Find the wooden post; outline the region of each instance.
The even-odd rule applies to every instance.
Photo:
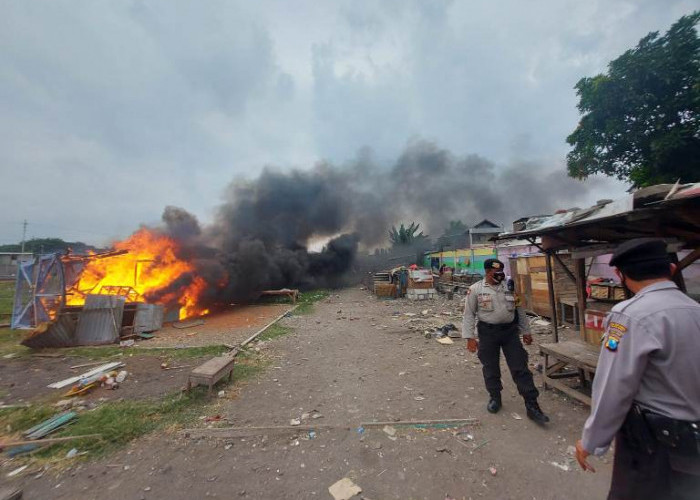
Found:
[[[676,265],[678,269],[672,278],[679,288],[679,289],[685,293],[687,293],[687,291],[684,278],[682,274],[682,269],[679,265],[678,255],[675,251],[669,254],[672,263]]]
[[[587,301],[586,281],[585,258],[580,258],[575,260],[575,268],[578,310],[579,316],[579,332],[582,340],[586,341],[585,320],[585,312]]]
[[[558,333],[558,323],[556,303],[554,291],[554,286],[552,272],[552,261],[551,252],[547,251],[545,254],[546,270],[549,293],[549,298],[551,310],[551,319],[553,327],[553,336],[554,342],[558,342],[559,338]]]

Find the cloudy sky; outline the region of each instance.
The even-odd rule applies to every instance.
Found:
[[[370,1],[352,0],[332,2],[306,1],[75,1],[0,0],[0,244],[21,240],[23,219],[29,222],[28,237],[56,236],[99,244],[127,235],[141,223],[157,223],[165,205],[181,205],[205,222],[211,220],[227,185],[234,179],[253,178],[268,164],[280,169],[309,168],[322,159],[341,165],[356,159],[361,148],[370,148],[378,162],[394,162],[412,139],[429,140],[459,156],[478,154],[504,169],[516,162],[541,165],[544,170],[565,169],[566,138],[578,121],[574,85],[579,79],[605,70],[606,64],[652,30],[664,30],[698,4],[689,0],[596,0]],[[623,194],[624,184],[605,180],[590,194],[591,200]]]

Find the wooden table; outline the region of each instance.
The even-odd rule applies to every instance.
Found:
[[[585,394],[560,381],[560,379],[579,376],[582,387],[586,386],[588,381],[592,379],[596,371],[599,353],[599,349],[581,341],[572,340],[563,342],[540,344],[540,352],[544,357],[543,384],[544,390],[551,386],[584,403],[591,405],[591,398]],[[576,372],[563,371],[568,367],[576,368]],[[554,358],[554,362],[550,365],[550,358]]]
[[[208,395],[211,395],[214,385],[225,376],[228,375],[228,381],[231,382],[235,358],[236,350],[221,356],[213,358],[192,370],[188,377],[187,388],[187,392],[191,389],[193,385],[208,385]]]

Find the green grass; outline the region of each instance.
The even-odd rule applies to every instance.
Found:
[[[54,444],[36,452],[34,456],[36,460],[48,462],[60,459],[72,448],[89,452],[88,456],[92,458],[105,455],[146,434],[160,430],[176,430],[185,426],[194,424],[200,417],[216,413],[214,407],[219,401],[207,397],[205,387],[197,387],[189,393],[178,392],[157,400],[133,401],[122,400],[104,403],[93,410],[80,412],[78,418],[70,425],[49,437],[74,436],[88,434],[102,434],[102,439],[86,439]],[[0,410],[0,428],[13,433],[27,429],[45,420],[59,412],[48,403],[27,408]],[[268,363],[259,355],[243,350],[237,357],[238,363],[234,366],[233,383],[235,385],[258,374]],[[225,378],[218,386],[226,386]]]
[[[55,351],[67,356],[82,357],[86,358],[97,359],[115,357],[132,354],[142,356],[165,357],[179,359],[194,358],[208,356],[217,356],[229,351],[229,349],[222,345],[180,348],[162,348],[136,347],[124,348],[110,345],[110,346],[63,348]]]
[[[51,349],[36,351],[20,345],[21,339],[26,335],[26,331],[20,330],[0,329],[0,357],[11,354],[15,357],[29,356],[33,353],[56,353],[66,357],[76,357],[99,360],[127,356],[131,354],[141,356],[164,357],[172,359],[183,359],[210,356],[218,356],[230,350],[224,346],[220,345],[199,347],[177,348],[142,348],[138,347],[122,348],[115,345],[104,346]]]
[[[8,328],[0,328],[0,360],[2,360],[4,356],[10,355],[14,357],[19,357],[31,354],[32,350],[20,344],[21,339],[25,336],[27,332],[23,330],[12,330]]]
[[[313,311],[315,303],[328,297],[330,294],[330,290],[315,290],[311,291],[300,293],[297,301],[298,307],[293,312],[294,315],[304,315],[309,314]]]
[[[15,282],[13,281],[0,281],[0,323],[8,322],[11,315],[14,300]]]
[[[292,332],[293,330],[292,328],[279,325],[280,324],[273,324],[257,337],[257,340],[268,341],[274,339]]]

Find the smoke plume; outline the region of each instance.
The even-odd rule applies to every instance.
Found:
[[[592,186],[568,178],[563,170],[552,172],[532,163],[523,162],[499,168],[487,159],[476,155],[459,157],[429,141],[411,142],[392,165],[379,164],[369,150],[361,150],[355,160],[344,165],[321,163],[309,169],[285,171],[266,168],[257,179],[234,181],[225,192],[226,202],[219,207],[214,223],[202,228],[195,217],[181,208],[167,207],[163,215],[165,231],[181,243],[183,255],[196,264],[198,273],[211,285],[207,300],[225,302],[253,299],[261,290],[293,286],[337,286],[353,265],[358,251],[388,246],[387,233],[392,225],[415,220],[432,239],[439,237],[450,220],[460,220],[469,226],[486,219],[505,225],[522,216],[550,213],[557,208],[567,207],[584,197]],[[329,240],[320,254],[307,251],[310,242],[319,239]]]

